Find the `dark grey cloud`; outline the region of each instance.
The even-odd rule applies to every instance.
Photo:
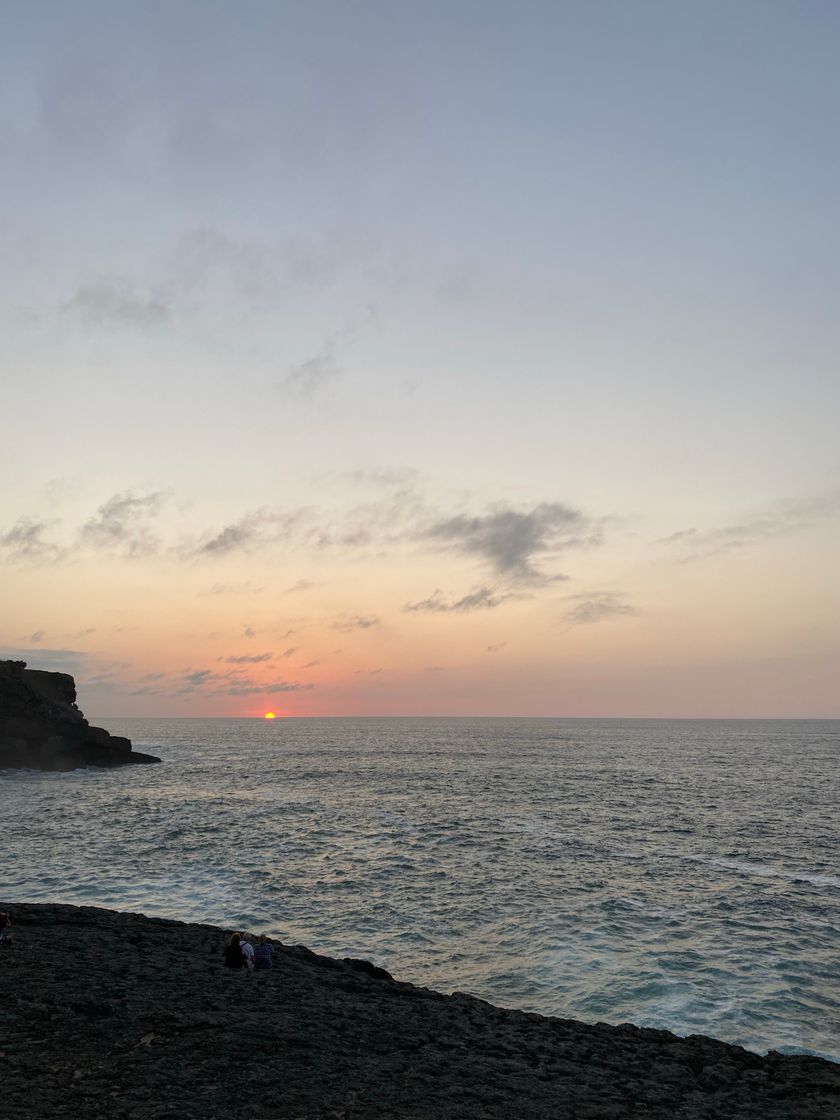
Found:
[[[4,561],[35,565],[55,563],[64,558],[65,550],[47,538],[46,534],[54,522],[22,517],[11,528],[0,534],[0,556]]]
[[[684,563],[752,546],[765,540],[792,535],[827,521],[840,520],[840,492],[833,492],[822,496],[781,501],[765,510],[745,517],[741,520],[716,529],[702,530],[693,527],[679,531],[653,542],[677,550],[679,562]]]
[[[580,511],[561,503],[542,503],[526,511],[497,507],[482,516],[459,515],[438,521],[429,528],[427,535],[431,538],[448,544],[462,553],[479,557],[501,576],[510,581],[521,583],[538,583],[565,578],[561,576],[547,576],[535,565],[535,558],[557,551],[591,546],[600,542],[600,528]]]
[[[171,311],[162,298],[141,290],[129,280],[119,277],[104,277],[94,281],[81,284],[71,298],[64,303],[62,311],[77,318],[87,325],[99,327],[130,327],[144,329],[159,327],[169,322]]]
[[[42,630],[39,630],[34,632],[30,635],[28,640],[36,644],[44,640],[46,636],[46,632]],[[72,637],[72,634],[67,636]]]
[[[625,596],[611,592],[592,592],[565,597],[573,605],[563,614],[563,621],[572,626],[593,624],[614,616],[634,616],[638,614],[637,610],[625,601]]]
[[[441,590],[437,589],[427,599],[416,602],[404,604],[402,611],[409,612],[448,613],[467,613],[478,610],[493,609],[512,597],[511,593],[500,593],[491,587],[483,586],[456,600],[449,600],[445,599]]]
[[[181,676],[177,688],[178,694],[200,693],[204,695],[242,695],[299,691],[312,689],[314,685],[310,682],[297,682],[280,679],[264,681],[245,675],[240,670],[230,670],[220,673],[210,669],[186,670]]]
[[[118,552],[122,555],[131,558],[150,555],[160,547],[160,541],[149,529],[147,522],[159,512],[168,496],[165,492],[159,491],[137,496],[130,491],[116,494],[105,502],[93,517],[84,524],[80,532],[80,539],[83,545]]]
[[[283,652],[280,656],[285,659],[292,657],[298,651],[298,647],[290,647]]]
[[[182,686],[181,691],[191,691],[200,689],[206,684],[218,678],[218,674],[209,669],[191,670],[184,673],[182,679]]]
[[[273,652],[263,652],[265,653],[250,655],[235,655],[218,659],[230,664],[234,664],[257,663],[269,661],[273,658]]]
[[[348,632],[369,629],[379,625],[380,621],[378,617],[374,616],[366,616],[354,615],[342,620],[337,621],[331,624],[331,628],[341,631]]]

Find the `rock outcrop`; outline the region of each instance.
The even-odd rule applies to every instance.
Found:
[[[0,661],[0,768],[25,768],[49,770],[70,770],[87,766],[111,767],[134,763],[160,762],[160,758],[133,751],[129,739],[112,735],[105,729],[91,726],[76,705],[76,689],[73,677],[63,673],[27,669],[25,661]]]
[[[96,1120],[607,1120],[836,1120],[840,1115],[840,1065],[808,1056],[761,1055],[702,1036],[680,1038],[666,1031],[580,1022],[500,1009],[466,994],[445,995],[391,979],[383,969],[352,959],[336,960],[275,941],[273,969],[249,974],[223,967],[221,956],[227,934],[220,929],[85,907],[10,904],[0,895],[0,910],[11,910],[13,945],[0,950],[0,1063],[4,1114],[18,1120],[57,1118]]]

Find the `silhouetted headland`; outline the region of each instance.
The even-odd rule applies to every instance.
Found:
[[[0,768],[24,768],[65,771],[88,766],[112,767],[135,763],[160,762],[159,758],[132,750],[130,739],[111,735],[106,729],[91,726],[76,705],[76,689],[74,679],[69,674],[27,669],[25,661],[0,660]]]

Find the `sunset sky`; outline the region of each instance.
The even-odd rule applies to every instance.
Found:
[[[74,673],[86,715],[335,715],[840,716],[840,222],[840,6],[831,3],[445,0],[11,2],[0,42],[0,282],[4,333],[0,457],[0,655]]]

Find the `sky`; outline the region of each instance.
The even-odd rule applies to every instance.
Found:
[[[0,316],[3,332],[0,472],[0,655],[75,674],[81,707],[92,716],[417,715],[695,717],[840,717],[840,319],[835,310],[840,281],[840,7],[828,2],[612,0],[404,0],[217,0],[5,2],[0,57]]]

